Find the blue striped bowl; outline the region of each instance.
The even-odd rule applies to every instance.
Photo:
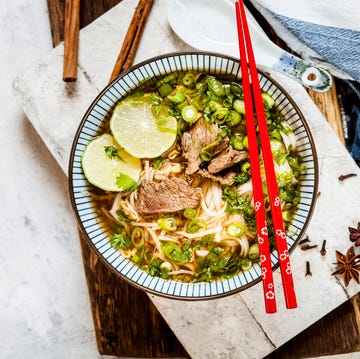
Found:
[[[86,194],[92,187],[85,178],[81,166],[81,156],[89,141],[103,132],[116,102],[138,86],[146,78],[167,74],[174,71],[194,70],[214,74],[232,74],[241,79],[239,60],[227,56],[213,53],[192,52],[190,53],[174,53],[154,58],[136,65],[109,84],[97,97],[91,105],[84,116],[76,133],[71,153],[69,169],[69,184],[72,203],[78,222],[83,233],[100,258],[113,273],[135,286],[149,292],[173,298],[188,299],[207,299],[223,296],[245,289],[261,280],[261,272],[260,265],[256,264],[248,271],[237,275],[233,278],[209,283],[184,283],[152,277],[131,262],[110,246],[109,238],[110,230],[100,219],[96,212],[92,198]],[[295,216],[287,232],[287,243],[291,251],[299,239],[304,233],[314,208],[318,182],[318,170],[316,153],[314,143],[309,129],[299,109],[283,88],[265,74],[260,72],[259,78],[262,89],[270,94],[275,100],[277,106],[297,136],[298,147],[308,171],[301,178],[301,201]],[[271,258],[274,270],[278,265],[277,252],[273,251]]]

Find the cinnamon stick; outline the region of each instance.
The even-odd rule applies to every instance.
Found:
[[[80,12],[80,0],[66,0],[65,5],[65,13],[64,36],[64,52],[63,75],[63,80],[66,82],[71,82],[76,81],[77,77],[78,44],[79,40]]]
[[[133,62],[136,52],[146,20],[150,12],[154,0],[140,0],[136,8],[123,42],[121,49],[115,64],[110,78],[110,82],[116,78],[119,74],[129,68]]]

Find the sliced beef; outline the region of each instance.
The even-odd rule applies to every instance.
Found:
[[[199,170],[198,172],[202,177],[210,179],[218,182],[222,185],[232,185],[234,182],[234,178],[238,173],[237,171],[233,170],[229,170],[219,173],[214,174],[210,173],[206,170]]]
[[[229,145],[227,148],[213,158],[211,160],[207,168],[208,172],[215,174],[233,166],[238,163],[248,158],[248,151],[239,151],[234,149]]]
[[[186,180],[177,177],[173,177],[160,182],[148,181],[144,181],[139,188],[137,200],[135,205],[138,212],[143,215],[150,215],[158,213],[166,213],[175,212],[189,208],[195,208],[199,204],[201,197],[201,189],[191,187]]]
[[[203,162],[199,155],[202,148],[214,142],[218,139],[219,134],[222,130],[215,124],[209,124],[201,117],[191,128],[191,129],[183,134],[182,140],[182,144],[183,156],[187,160],[188,164],[186,170],[186,174],[190,175],[194,173],[199,170],[199,165]],[[209,153],[212,155],[216,154],[220,152],[228,146],[228,138],[224,138],[219,144],[209,149]]]

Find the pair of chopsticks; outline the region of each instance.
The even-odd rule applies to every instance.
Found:
[[[240,53],[240,60],[244,98],[247,134],[248,135],[249,153],[254,199],[255,212],[262,274],[265,307],[267,314],[276,312],[275,288],[274,287],[266,221],[266,215],[260,168],[260,163],[256,133],[253,101],[254,101],[265,170],[274,230],[286,306],[288,308],[296,308],[297,304],[292,275],[280,202],[267,125],[258,74],[250,37],[243,0],[236,0],[235,5]]]
[[[145,23],[151,9],[154,0],[139,0],[138,4],[136,8],[123,42],[121,49],[115,64],[110,78],[110,82],[116,78],[119,74],[127,69],[132,65]],[[63,80],[66,82],[76,81],[77,77],[78,41],[79,43],[80,4],[80,0],[66,0],[65,7],[64,41],[64,52],[63,75]]]

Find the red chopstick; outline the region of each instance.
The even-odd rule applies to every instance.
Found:
[[[240,60],[243,86],[247,133],[248,137],[250,162],[254,197],[256,221],[258,236],[266,312],[271,313],[276,311],[275,294],[271,267],[270,250],[268,241],[265,210],[260,169],[260,165],[253,108],[253,98],[254,100],[257,117],[257,123],[259,128],[261,145],[265,170],[275,237],[286,305],[287,308],[296,308],[297,304],[284,226],[273,160],[260,85],[247,22],[243,0],[238,0],[235,4],[237,22],[240,53]],[[250,70],[251,84],[249,77]]]

